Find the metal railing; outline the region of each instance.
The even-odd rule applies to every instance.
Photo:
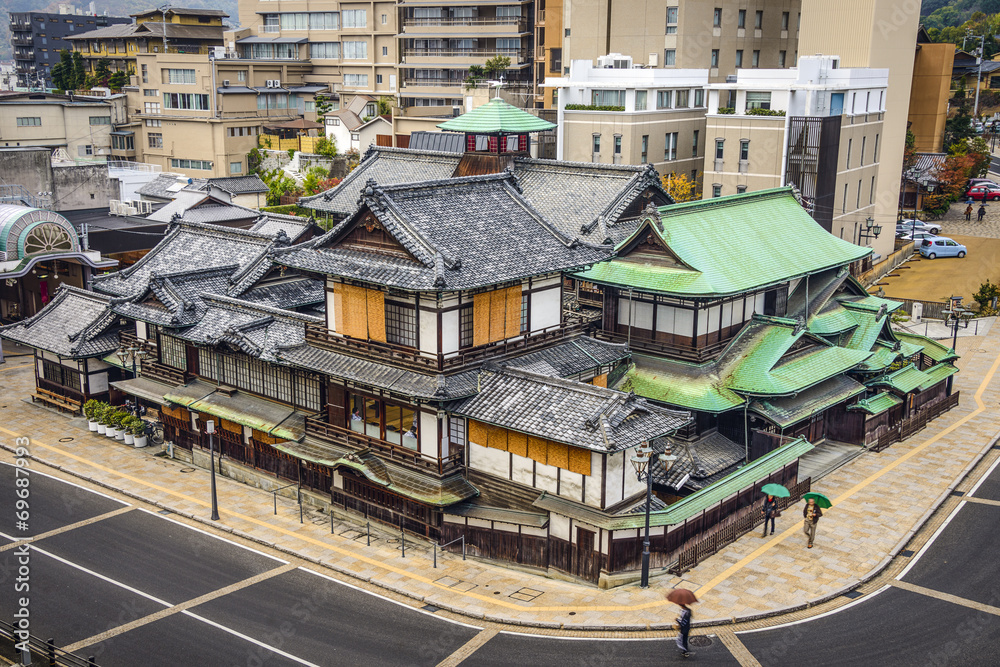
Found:
[[[27,638],[28,651],[22,651],[19,657],[23,665],[31,664],[31,653],[48,662],[49,667],[98,667],[94,656],[84,658],[57,648],[53,638],[44,640],[28,633]],[[0,620],[0,636],[17,645],[24,640],[21,630],[17,629],[11,624]]]
[[[295,482],[272,490],[274,511],[274,515],[277,516],[277,494],[278,492],[293,486],[298,486],[296,494],[297,503],[299,508],[300,524],[303,523],[303,509],[302,500],[301,483]],[[220,466],[221,464],[221,456],[220,458]]]
[[[488,58],[499,55],[508,56],[520,63],[532,57],[531,51],[527,49],[507,49],[471,48],[467,49],[457,48],[427,48],[423,49],[411,48],[404,48],[402,55],[412,57],[475,57]]]
[[[36,208],[46,208],[48,204],[47,198],[34,195],[23,186],[19,184],[0,184],[0,202],[5,203],[23,204],[23,205]]]
[[[459,541],[462,541],[462,557],[463,561],[466,560],[466,550],[465,535],[463,534],[458,538],[442,545],[435,541],[433,544],[434,550],[433,563],[433,567],[437,569],[437,552],[439,548],[443,550],[445,548]]]
[[[450,17],[446,18],[404,18],[403,23],[404,27],[411,26],[429,27],[432,26],[476,26],[499,25],[511,25],[516,26],[523,31],[526,30],[526,19],[519,17],[497,17],[493,18],[467,17]]]

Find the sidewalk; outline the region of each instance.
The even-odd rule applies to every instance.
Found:
[[[225,478],[217,480],[221,522],[208,522],[208,473],[90,433],[82,418],[70,419],[26,402],[33,384],[31,364],[16,358],[0,367],[0,379],[5,389],[0,405],[0,446],[10,449],[16,436],[30,436],[37,470],[46,471],[43,463],[253,540],[299,556],[422,602],[478,619],[556,629],[602,631],[662,630],[670,626],[675,610],[663,597],[668,588],[678,584],[696,590],[701,601],[696,610],[699,625],[776,613],[832,597],[877,573],[950,491],[955,480],[988,449],[997,430],[995,407],[1000,401],[1000,326],[985,336],[959,339],[962,373],[956,376],[956,389],[963,391],[961,404],[906,441],[895,444],[881,454],[866,453],[813,485],[835,502],[820,522],[815,549],[806,550],[797,505],[779,519],[777,535],[764,539],[754,531],[679,578],[655,572],[651,588],[643,590],[634,585],[605,590],[441,553],[435,570],[428,545],[408,542],[404,560],[395,535],[383,529],[366,547],[364,528],[336,522],[332,536],[329,516],[307,511],[304,525],[299,523],[297,506],[279,498],[278,516],[273,516],[272,494]],[[0,460],[11,461],[9,451],[0,451]]]

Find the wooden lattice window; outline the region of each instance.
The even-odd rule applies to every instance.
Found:
[[[412,305],[390,302],[385,302],[385,325],[386,341],[410,347],[417,347],[417,317],[416,310]]]

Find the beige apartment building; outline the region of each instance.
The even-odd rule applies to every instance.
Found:
[[[888,85],[877,192],[875,198],[875,221],[885,229],[891,228],[897,217],[905,138],[915,56],[915,46],[919,24],[919,3],[901,3],[896,0],[802,0],[803,19],[800,37],[800,52],[805,53],[835,53],[840,55],[842,66],[856,68],[868,67],[888,69]],[[886,233],[873,243],[877,253],[885,257],[892,252],[894,243],[892,234]]]
[[[705,88],[708,76],[707,70],[612,68],[595,67],[591,61],[573,61],[568,76],[547,79],[544,86],[555,99],[557,111],[556,159],[609,164],[652,164],[660,174],[684,174],[697,181],[703,166],[705,139]],[[631,64],[630,59],[613,54],[611,58],[624,65]]]
[[[0,146],[9,147],[26,146],[64,149],[71,159],[89,161],[106,161],[111,152],[114,109],[111,101],[97,98],[34,92],[26,93],[7,93],[0,96]]]
[[[804,56],[796,68],[781,70],[745,70],[738,73],[735,82],[709,85],[705,134],[709,145],[704,162],[703,197],[708,198],[792,184],[799,188],[804,205],[821,226],[840,238],[868,247],[876,241],[868,235],[867,217],[874,217],[879,165],[883,149],[883,129],[888,71],[868,68],[841,69],[836,56]],[[884,226],[883,234],[892,239],[894,227]]]
[[[738,70],[754,68],[770,69],[790,67],[795,64],[797,53],[800,0],[623,0],[613,3],[567,1],[563,3],[562,44],[556,43],[550,30],[545,34],[547,48],[560,48],[563,62],[567,64],[572,60],[595,60],[604,54],[617,53],[632,57],[633,61],[656,68],[709,69],[709,81],[721,82]]]
[[[327,90],[326,86],[305,82],[311,68],[307,60],[226,58],[210,59],[204,55],[148,53],[136,55],[140,73],[134,77],[134,86],[127,90],[131,123],[116,134],[125,134],[122,147],[114,150],[115,156],[162,166],[164,171],[179,172],[193,178],[236,176],[248,173],[247,154],[257,146],[258,137],[267,125],[275,125],[301,117],[315,121],[315,95]]]

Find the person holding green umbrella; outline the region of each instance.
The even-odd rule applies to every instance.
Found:
[[[777,507],[777,497],[789,497],[790,493],[785,487],[779,484],[771,483],[762,487],[761,491],[766,494],[765,500],[763,505],[764,525],[762,537],[766,537],[768,534],[767,529],[769,520],[771,527],[771,535],[773,535],[775,527],[775,519],[780,516],[780,512]]]
[[[825,495],[813,492],[809,492],[802,496],[808,501],[803,510],[804,524],[804,532],[808,539],[807,548],[812,548],[816,532],[817,522],[823,516],[822,507],[829,508],[833,505]]]

